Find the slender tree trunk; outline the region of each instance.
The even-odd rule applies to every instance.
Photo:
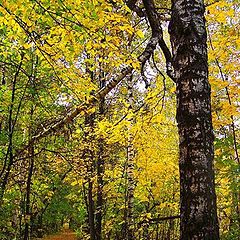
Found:
[[[34,144],[30,144],[28,150],[28,154],[29,162],[27,179],[26,186],[26,198],[25,215],[25,219],[24,240],[29,240],[30,238],[30,231],[31,221],[33,221],[33,216],[31,216],[31,192],[32,188],[31,187],[32,183],[32,179],[34,168]],[[35,109],[34,98],[34,92],[32,92],[31,97],[31,106],[29,114],[30,114],[29,131],[29,142],[31,142],[33,134],[33,127],[32,125],[33,121],[34,107]],[[30,84],[32,89],[35,90],[35,85],[34,83],[37,69],[38,59],[37,55],[35,60],[33,56],[32,60],[31,75],[29,79]]]
[[[134,238],[134,222],[133,211],[134,191],[134,187],[135,189],[134,182],[134,177],[133,173],[134,167],[134,155],[133,140],[133,136],[131,132],[133,121],[132,113],[133,99],[132,78],[132,74],[129,81],[128,80],[129,102],[129,112],[130,116],[128,120],[129,122],[128,137],[127,158],[127,181],[128,179],[127,186],[127,236],[127,240],[133,240]]]
[[[27,240],[29,240],[29,232],[31,216],[31,210],[30,206],[31,202],[30,198],[31,194],[31,189],[32,179],[34,164],[34,148],[32,145],[29,150],[29,168],[27,181],[26,192],[26,202],[25,219],[25,223],[24,238],[22,239]]]
[[[7,186],[8,180],[10,173],[12,167],[14,163],[13,148],[13,141],[14,123],[13,125],[14,119],[14,111],[15,97],[16,91],[17,79],[19,75],[22,64],[23,59],[23,55],[22,54],[21,59],[21,60],[18,66],[15,74],[13,80],[12,86],[12,90],[11,103],[9,109],[8,128],[8,134],[9,142],[7,151],[3,167],[0,174],[0,207],[2,204],[2,202],[5,190]]]
[[[102,227],[103,207],[103,186],[104,162],[104,140],[105,139],[101,138],[98,141],[98,150],[97,169],[97,192],[96,211],[96,240],[101,240],[102,238]],[[104,97],[100,99],[99,114],[99,122],[103,118],[105,111],[104,112],[105,101]],[[106,83],[104,79],[101,75],[100,78],[100,89],[104,87]]]
[[[30,207],[31,201],[31,191],[32,179],[34,167],[34,145],[31,145],[28,150],[29,160],[28,173],[26,185],[26,192],[25,219],[25,224],[23,240],[29,240],[30,238],[29,227],[30,229],[30,221],[32,220],[31,213],[31,205]],[[29,137],[29,141],[31,141],[32,133],[33,132],[31,124],[32,124],[32,118],[34,110],[33,111],[33,106],[31,106],[30,115]]]
[[[99,154],[97,164],[97,192],[96,211],[96,240],[101,240],[102,238],[102,222],[103,204],[103,163],[103,143],[99,143]]]
[[[95,231],[94,214],[94,208],[93,191],[92,193],[93,187],[93,183],[91,179],[92,178],[88,178],[88,218],[90,234],[90,238],[91,240],[95,240]]]
[[[83,159],[84,159],[86,167],[87,172],[85,178],[86,183],[86,187],[85,189],[85,184],[83,185],[84,193],[84,197],[87,211],[88,217],[87,216],[88,228],[88,232],[90,235],[90,240],[95,240],[95,229],[94,212],[94,208],[93,189],[93,183],[92,179],[93,173],[93,165],[91,156],[88,154],[91,154],[91,150],[85,149],[84,150]]]
[[[185,240],[192,239],[196,240],[203,239],[215,240],[219,239],[219,230],[217,217],[215,187],[214,182],[213,159],[214,155],[213,144],[214,139],[212,126],[211,111],[210,86],[208,80],[208,68],[207,57],[206,32],[204,14],[204,4],[202,0],[182,1],[184,0],[172,0],[172,17],[169,28],[171,39],[173,54],[173,64],[175,73],[177,88],[177,117],[179,136],[180,158],[179,162],[180,174],[180,196],[181,234],[180,239]]]
[[[95,203],[93,193],[94,184],[93,180],[95,175],[96,165],[95,161],[96,159],[94,147],[95,142],[94,131],[94,126],[96,115],[95,113],[91,113],[90,115],[86,115],[85,118],[85,126],[84,131],[85,143],[83,155],[83,158],[85,162],[87,171],[86,179],[87,185],[87,194],[86,203],[88,215],[88,224],[89,224],[88,228],[90,236],[90,240],[96,240],[95,216]],[[88,64],[86,67],[86,71],[89,75],[94,84],[95,80],[94,72],[90,70]]]
[[[95,207],[93,195],[93,187],[94,167],[94,153],[92,147],[93,136],[92,138],[93,131],[95,114],[91,114],[90,116],[86,116],[85,119],[85,144],[83,156],[84,161],[85,161],[87,173],[86,174],[87,190],[87,194],[86,203],[88,214],[88,219],[90,239],[95,240],[95,228],[94,209]]]

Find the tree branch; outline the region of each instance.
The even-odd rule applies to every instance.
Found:
[[[129,8],[130,9],[134,12],[140,17],[141,17],[141,18],[145,16],[145,15],[142,9],[136,5],[137,1],[138,0],[129,0],[125,2],[127,3],[126,4]]]
[[[158,43],[164,55],[166,62],[166,71],[168,76],[175,82],[176,82],[174,75],[174,71],[172,65],[172,56],[170,51],[163,38],[163,32],[160,21],[159,20],[159,16],[157,11],[153,0],[143,0],[143,3],[146,10],[146,14],[150,25],[152,30],[152,36],[156,36],[158,39]]]

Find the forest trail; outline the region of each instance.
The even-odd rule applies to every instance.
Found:
[[[42,239],[44,240],[77,240],[76,234],[70,230],[69,230],[62,232],[58,234],[48,236],[46,237]]]

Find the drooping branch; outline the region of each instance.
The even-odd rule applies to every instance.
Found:
[[[146,15],[152,30],[152,36],[153,36],[157,37],[158,43],[164,55],[166,62],[166,71],[168,76],[175,82],[174,71],[173,72],[172,61],[172,56],[170,51],[163,38],[163,31],[162,29],[160,20],[159,15],[156,8],[153,0],[143,0],[143,3],[146,11]]]
[[[175,82],[174,71],[172,65],[172,56],[170,51],[163,38],[163,31],[161,25],[160,18],[153,0],[143,0],[144,9],[141,8],[137,6],[137,0],[130,0],[126,1],[127,6],[140,17],[146,17],[150,25],[152,32],[151,38],[150,39],[144,52],[145,56],[140,56],[139,60],[142,64],[142,75],[144,75],[144,66],[145,64],[150,58],[157,46],[158,43],[164,55],[166,62],[166,72],[169,77]],[[144,61],[141,61],[141,57],[146,57]],[[146,81],[146,87],[148,87],[148,83]]]

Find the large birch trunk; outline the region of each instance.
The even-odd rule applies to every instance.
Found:
[[[206,32],[204,14],[204,4],[202,0],[172,0],[172,18],[169,27],[173,53],[173,64],[177,87],[177,118],[180,142],[180,160],[179,164],[180,170],[180,186],[181,198],[180,196],[181,234],[180,239],[184,240],[197,239],[212,240],[219,239],[219,231],[216,207],[216,199],[214,182],[213,159],[214,155],[213,144],[213,132],[211,114],[210,86],[208,80],[208,72],[206,36]]]

